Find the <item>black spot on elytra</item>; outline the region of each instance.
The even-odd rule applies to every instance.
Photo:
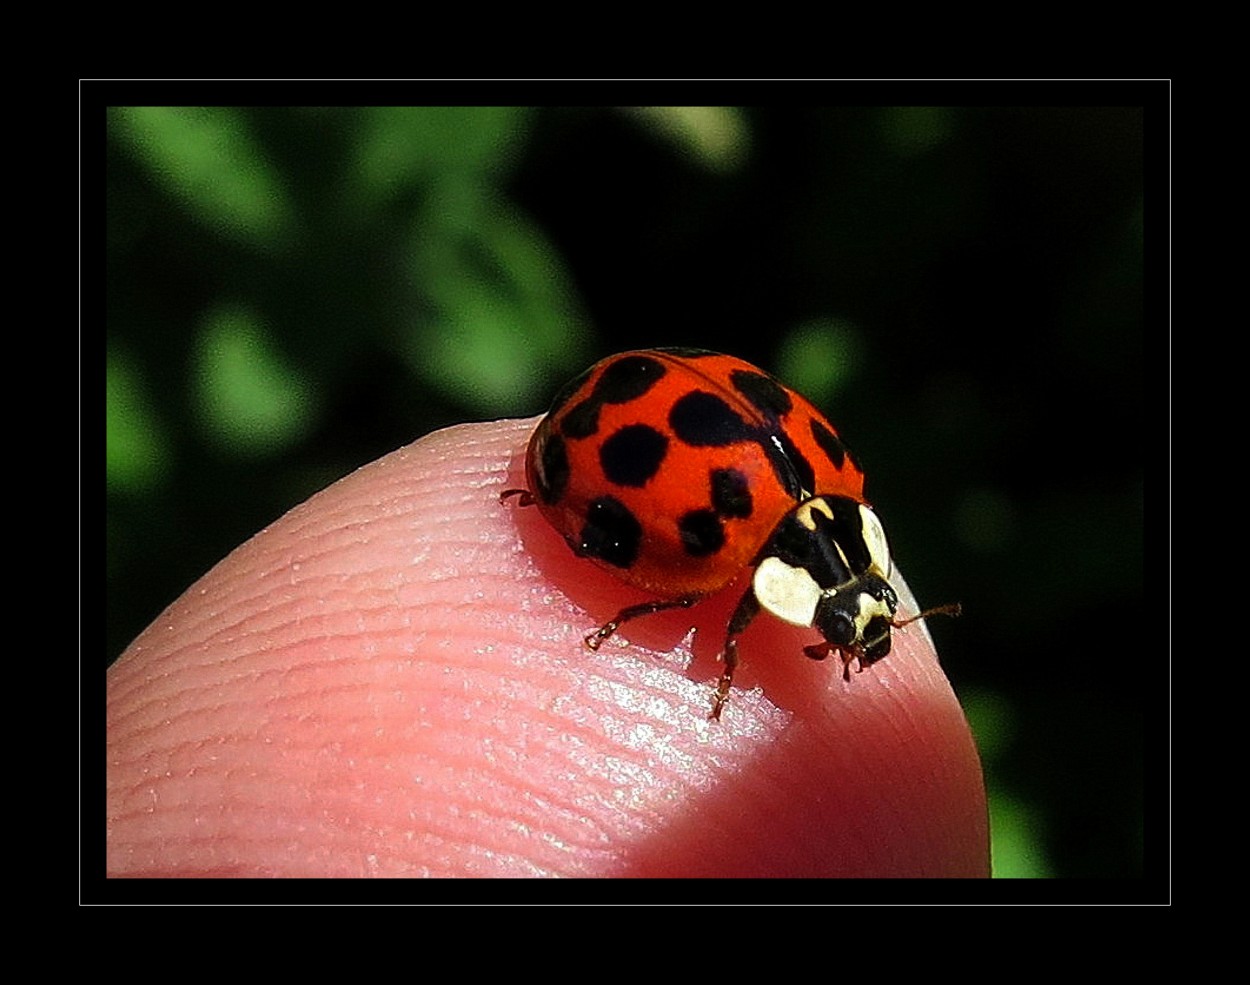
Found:
[[[753,501],[747,476],[738,469],[716,469],[711,472],[711,490],[712,506],[716,513],[721,516],[741,519],[750,518],[753,508]]]
[[[603,403],[620,404],[636,400],[644,395],[668,372],[660,361],[645,355],[631,355],[616,360],[607,367],[594,387],[592,397]]]
[[[724,528],[720,520],[712,510],[701,509],[689,512],[680,519],[678,527],[683,547],[687,554],[693,557],[707,557],[719,551],[725,542]]]
[[[732,385],[752,406],[759,410],[765,421],[765,436],[761,444],[772,465],[779,480],[790,496],[797,499],[820,492],[815,486],[815,473],[810,461],[793,443],[781,422],[793,409],[793,400],[789,391],[773,378],[765,374],[743,370],[736,370],[730,374]],[[836,443],[836,436],[821,425],[819,429]],[[813,432],[818,444],[822,439],[816,432],[819,423],[813,420]],[[822,450],[832,458],[830,447],[821,444]]]
[[[767,436],[764,446],[780,482],[792,498],[801,499],[818,492],[815,488],[815,476],[813,468],[806,456],[794,445],[786,431],[779,428]]]
[[[726,543],[724,518],[745,519],[752,514],[753,502],[746,474],[736,469],[713,469],[709,475],[711,507],[688,511],[678,522],[678,532],[685,552],[692,557],[708,557],[720,551]]]
[[[578,403],[569,409],[560,420],[559,428],[562,434],[573,440],[581,440],[592,436],[598,431],[600,404],[592,399],[586,399]]]
[[[818,419],[813,418],[810,423],[810,430],[816,443],[836,469],[841,470],[848,455],[848,451],[839,438]]]
[[[815,477],[811,464],[794,444],[774,417],[768,416],[762,426],[753,425],[717,394],[696,390],[686,394],[674,403],[669,415],[669,422],[677,438],[693,447],[722,447],[750,440],[760,446],[787,494],[796,501],[814,492]],[[774,409],[790,399],[782,389],[766,377],[755,374],[741,373],[755,380],[763,380],[780,393],[769,398]],[[762,400],[767,388],[757,384],[757,394]]]
[[[557,502],[562,498],[567,488],[570,475],[570,470],[565,441],[559,434],[548,433],[539,450],[540,467],[536,476],[537,494],[542,501],[549,504]]]
[[[548,413],[557,413],[571,400],[573,396],[581,390],[585,382],[593,372],[595,366],[591,366],[564,384],[554,396]]]
[[[593,500],[588,507],[579,543],[574,546],[574,550],[581,555],[600,559],[606,563],[622,569],[629,568],[636,560],[641,546],[642,528],[637,518],[624,504],[609,495]]]
[[[732,385],[752,406],[756,407],[769,422],[776,422],[792,410],[793,405],[789,392],[774,379],[761,373],[735,369],[730,375]]]
[[[721,447],[740,442],[757,439],[758,432],[719,395],[694,389],[676,401],[669,412],[669,423],[678,439],[693,447]]]
[[[668,445],[668,438],[646,424],[633,424],[621,428],[604,441],[599,451],[600,461],[605,477],[616,485],[638,488],[644,486],[659,470],[664,460]]]
[[[606,367],[586,398],[568,409],[560,419],[560,429],[569,439],[584,439],[592,436],[598,432],[600,410],[606,404],[624,404],[642,397],[668,372],[659,360],[643,355],[632,355],[615,360]],[[583,374],[577,380],[563,388],[552,408],[562,407],[583,384],[587,374]]]

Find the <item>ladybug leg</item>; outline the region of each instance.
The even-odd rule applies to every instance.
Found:
[[[514,488],[505,490],[500,493],[499,500],[501,504],[511,498],[516,497],[520,507],[527,507],[531,506],[535,503],[535,499],[532,493],[527,490]]]
[[[761,609],[753,588],[748,588],[740,600],[728,624],[725,644],[721,656],[724,666],[714,697],[710,719],[719,721],[722,709],[729,698],[734,672],[738,663],[738,638]]]
[[[823,640],[821,643],[809,645],[803,648],[805,655],[814,660],[825,660],[832,651],[837,650],[843,663],[843,680],[850,683],[851,666],[858,658],[858,653],[853,647],[841,647]],[[856,670],[862,671],[863,667],[859,665]]]
[[[688,597],[675,600],[659,600],[631,606],[621,610],[612,620],[605,624],[598,630],[585,637],[585,643],[590,650],[598,650],[603,642],[614,634],[622,623],[647,615],[674,608],[688,608],[700,601],[700,597]]]
[[[821,643],[804,646],[803,648],[805,655],[814,660],[821,661],[827,658],[834,645],[826,641],[822,641]]]

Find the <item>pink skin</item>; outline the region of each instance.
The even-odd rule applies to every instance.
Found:
[[[524,485],[523,451],[535,420],[468,425],[440,431],[361,469],[297,507],[233,552],[168,608],[108,671],[108,872],[115,876],[988,876],[987,807],[979,759],[960,708],[919,623],[896,631],[892,654],[844,683],[839,661],[808,661],[801,649],[813,635],[761,615],[742,638],[739,669],[720,723],[708,721],[725,624],[742,588],[740,584],[694,607],[640,618],[592,654],[582,638],[623,606],[646,599],[571,552],[535,509],[498,501],[501,490]]]

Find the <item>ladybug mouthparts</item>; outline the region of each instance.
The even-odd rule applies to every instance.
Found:
[[[841,650],[847,660],[858,659],[861,669],[890,654],[892,637],[893,619],[898,607],[897,595],[889,584],[875,574],[867,574],[850,586],[821,594],[812,624],[829,644],[817,659],[821,659],[832,647]],[[816,656],[809,649],[808,656]]]

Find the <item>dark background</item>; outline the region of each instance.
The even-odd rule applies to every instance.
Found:
[[[658,344],[729,350],[777,374],[822,406],[868,470],[868,487],[907,579],[924,604],[962,601],[965,618],[933,624],[941,655],[979,739],[991,796],[995,870],[999,876],[1138,876],[1162,842],[1147,839],[1144,799],[1148,723],[1167,678],[1165,640],[1143,631],[1146,275],[1156,322],[1166,320],[1168,87],[1161,84],[937,88],[764,87],[764,95],[860,105],[689,110],[580,108],[133,108],[143,102],[251,102],[220,92],[103,93],[116,108],[86,113],[85,226],[93,220],[91,154],[103,155],[107,382],[107,661],[228,551],[309,495],[362,464],[451,422],[541,413],[561,382],[608,353]],[[646,101],[647,91],[625,91],[602,101]],[[281,101],[319,103],[297,89]],[[1144,261],[1148,209],[1152,266]],[[416,87],[412,102],[440,101]]]

